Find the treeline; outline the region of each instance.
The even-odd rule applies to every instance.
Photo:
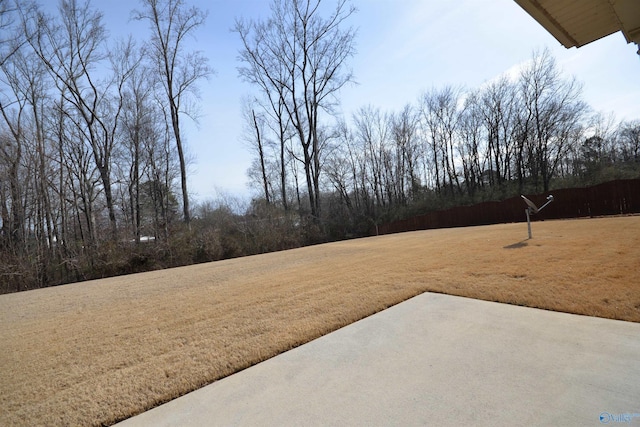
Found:
[[[504,77],[473,90],[448,87],[430,89],[400,111],[386,111],[366,105],[347,118],[337,114],[340,89],[354,80],[346,64],[354,52],[355,31],[346,25],[354,10],[346,0],[334,2],[280,0],[272,2],[272,17],[263,21],[237,20],[235,29],[244,46],[240,53],[240,77],[252,83],[257,91],[245,102],[246,141],[256,156],[249,174],[256,197],[249,203],[232,198],[190,204],[180,122],[196,100],[197,82],[211,74],[207,59],[182,47],[181,41],[204,23],[207,14],[178,0],[142,0],[131,16],[150,25],[146,40],[109,40],[100,11],[88,2],[62,0],[56,14],[48,16],[36,2],[0,0],[0,292],[12,292],[83,280],[293,248],[303,245],[367,235],[381,223],[433,210],[561,187],[589,185],[612,179],[640,176],[640,121],[619,122],[595,113],[581,100],[579,83],[561,75],[549,53],[540,53],[516,75]]]
[[[204,23],[207,14],[196,8],[190,8],[180,0],[141,0],[130,17],[148,25],[149,30],[144,39],[110,38],[101,12],[88,1],[64,0],[58,2],[56,12],[50,15],[42,4],[32,0],[5,0],[0,2],[0,280],[4,292],[127,272],[119,258],[123,247],[151,240],[168,242],[176,223],[182,221],[188,227],[190,216],[185,160],[180,123],[184,115],[191,113],[198,82],[212,73],[207,59],[182,47],[184,39]],[[133,257],[128,263],[141,263]]]
[[[474,90],[451,87],[433,88],[420,95],[416,103],[409,104],[399,111],[385,111],[373,106],[363,106],[347,120],[340,118],[322,128],[322,149],[319,153],[323,196],[322,225],[332,239],[347,235],[364,235],[378,224],[453,206],[502,199],[525,193],[538,193],[557,188],[592,185],[609,180],[640,177],[640,120],[618,122],[612,117],[593,111],[581,98],[582,87],[576,80],[562,75],[553,57],[546,50],[538,53],[516,74],[491,81]],[[261,143],[254,139],[256,160],[249,172],[263,200],[286,210],[292,206],[303,211],[308,208],[300,194],[300,183],[304,178],[298,171],[303,162],[292,137],[282,140],[281,135],[295,135],[279,131],[278,118],[266,113],[261,118],[265,123],[260,127]],[[250,125],[256,128],[254,111]]]
[[[205,23],[206,13],[182,0],[140,0],[130,17],[148,25],[149,32],[141,37],[111,38],[98,5],[89,1],[60,0],[54,13],[35,0],[0,0],[0,292],[12,292],[77,281],[284,249],[322,241],[322,232],[318,222],[297,211],[282,211],[259,202],[240,208],[225,202],[190,204],[181,122],[197,113],[197,83],[212,73],[208,60],[196,51],[187,51],[182,43]],[[300,121],[299,130],[304,132],[305,125]]]

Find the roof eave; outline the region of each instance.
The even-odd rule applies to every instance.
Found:
[[[541,25],[558,40],[565,48],[578,47],[581,45],[566,31],[566,29],[551,16],[544,7],[543,7],[535,0],[514,0],[521,7]]]

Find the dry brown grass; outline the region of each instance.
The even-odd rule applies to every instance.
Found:
[[[82,283],[0,296],[0,425],[107,425],[145,410],[423,292],[432,291],[540,308],[640,322],[640,216],[533,223],[534,240],[518,242],[527,235],[525,223],[407,233],[336,243],[271,254]]]

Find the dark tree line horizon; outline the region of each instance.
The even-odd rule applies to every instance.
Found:
[[[582,99],[580,83],[563,75],[548,51],[537,52],[517,75],[501,77],[473,90],[451,86],[428,89],[399,111],[388,111],[366,104],[346,118],[337,113],[341,89],[355,80],[347,62],[355,53],[355,33],[348,20],[356,11],[348,0],[272,0],[270,17],[260,22],[238,18],[233,29],[243,44],[238,56],[239,77],[255,86],[242,111],[246,124],[244,140],[256,158],[248,173],[254,195],[251,202],[234,197],[190,203],[182,126],[197,98],[197,83],[212,73],[207,57],[184,50],[181,41],[205,23],[206,13],[182,0],[141,0],[131,16],[148,24],[146,39],[109,40],[100,9],[89,1],[61,0],[56,15],[46,15],[35,1],[0,1],[0,294],[83,280],[229,258],[366,235],[378,224],[456,205],[506,198],[522,192],[536,192],[640,176],[640,120],[620,121],[593,111]]]

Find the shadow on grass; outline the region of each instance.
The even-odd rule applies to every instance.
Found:
[[[502,247],[505,249],[515,249],[522,248],[528,246],[527,240],[525,240],[509,245]]]

